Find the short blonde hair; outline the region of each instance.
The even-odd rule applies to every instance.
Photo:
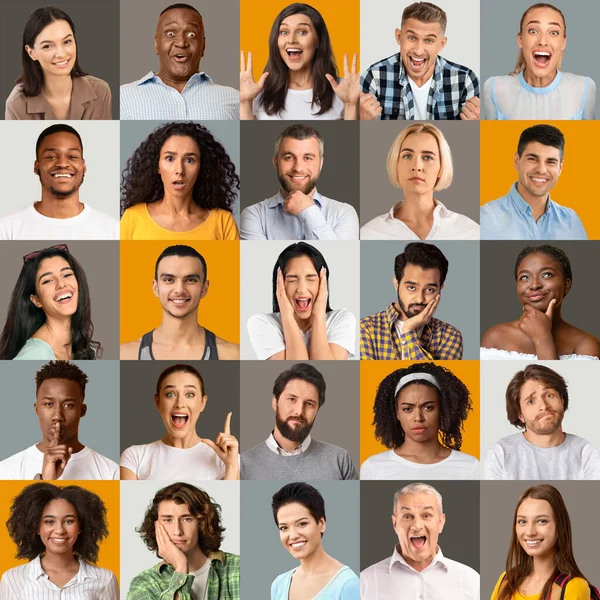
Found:
[[[396,187],[401,188],[397,173],[397,169],[401,147],[404,141],[410,134],[417,133],[427,133],[432,135],[437,141],[440,153],[440,161],[441,167],[439,176],[434,189],[436,191],[442,190],[447,188],[451,185],[453,176],[453,168],[451,152],[450,148],[441,130],[429,123],[415,123],[402,130],[396,137],[390,149],[387,159],[387,172],[391,183]]]

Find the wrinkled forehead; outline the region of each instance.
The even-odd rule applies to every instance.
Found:
[[[202,16],[194,10],[186,8],[174,8],[169,10],[168,10],[160,16],[157,25],[157,33],[170,24],[181,26],[190,26],[197,29],[204,36],[204,29]]]
[[[406,512],[419,513],[429,510],[439,515],[441,514],[441,508],[438,500],[434,494],[430,492],[408,492],[400,495],[396,505],[396,515]]]

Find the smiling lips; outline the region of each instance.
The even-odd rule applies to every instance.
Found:
[[[547,292],[537,292],[526,296],[527,300],[531,302],[537,302],[544,299],[547,295]]]
[[[169,301],[177,306],[183,306],[186,304],[190,301],[190,297],[174,297],[169,299]]]
[[[54,67],[61,69],[63,69],[69,65],[71,59],[66,59],[68,60],[52,63]]]
[[[54,301],[60,304],[68,304],[74,296],[74,292],[72,291],[64,291],[54,296]]]
[[[417,58],[409,55],[409,61],[411,66],[414,71],[419,71],[423,70],[426,64],[427,60],[425,57],[421,58]]]
[[[306,545],[307,542],[305,541],[298,541],[300,542],[295,542],[290,544],[290,545],[293,549],[298,550],[302,548]]]
[[[286,53],[290,59],[291,60],[299,60],[303,54],[303,50],[299,48],[286,48]]]

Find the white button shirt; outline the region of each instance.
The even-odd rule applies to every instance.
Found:
[[[430,565],[420,572],[409,566],[395,547],[392,558],[387,558],[365,569],[360,575],[361,591],[361,600],[480,600],[480,575],[472,568],[443,556],[440,547]]]
[[[41,566],[40,555],[30,562],[6,571],[3,575],[0,584],[0,600],[119,600],[119,591],[117,581],[114,574],[107,569],[99,568],[79,559],[80,568],[77,574],[61,588],[51,582]]]

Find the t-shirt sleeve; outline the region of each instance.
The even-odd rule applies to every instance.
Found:
[[[282,326],[270,315],[257,314],[250,317],[247,323],[247,327],[250,340],[255,353],[260,360],[265,360],[277,353],[285,349],[285,343]]]
[[[589,82],[587,85],[587,93],[584,106],[583,113],[583,120],[595,120],[596,94],[596,85],[594,81],[589,77]]]
[[[251,205],[243,210],[241,214],[240,221],[241,238],[245,240],[267,240],[264,224],[261,218],[261,213],[259,205]]]
[[[132,213],[130,209],[126,209],[121,219],[120,224],[120,240],[133,240],[134,222]]]
[[[360,480],[372,480],[377,478],[375,473],[372,467],[372,460],[368,457],[363,463],[360,470]]]
[[[15,358],[15,360],[55,360],[56,358],[50,346],[44,343],[37,342],[21,350]]]
[[[232,213],[224,211],[225,215],[224,213],[222,220],[222,239],[227,240],[239,240],[240,238],[238,228]]]
[[[584,579],[580,577],[575,577],[566,584],[565,591],[564,600],[590,600],[590,588],[588,582]]]
[[[134,473],[139,478],[138,469],[140,464],[141,458],[140,446],[132,446],[123,451],[120,460],[120,466],[128,469]]]
[[[331,319],[327,327],[327,339],[329,344],[336,344],[347,350],[349,354],[348,358],[355,356],[356,332],[356,318],[348,309],[340,309]]]
[[[358,577],[354,575],[346,581],[341,588],[336,600],[359,600],[360,594],[360,581]]]
[[[497,112],[493,96],[493,78],[489,78],[485,83],[482,98],[482,111],[481,118],[489,120],[497,120],[498,118]]]
[[[491,595],[490,600],[497,600],[499,594],[500,588],[505,576],[505,573],[502,573],[497,582]]]
[[[501,447],[497,444],[489,450],[484,461],[483,479],[490,480],[500,480],[504,479],[503,474],[504,468],[500,456],[502,453]]]

